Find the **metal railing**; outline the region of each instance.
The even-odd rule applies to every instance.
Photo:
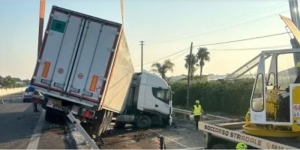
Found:
[[[10,96],[6,96],[0,97],[0,104],[6,104],[12,101],[22,98],[22,95],[8,95]]]
[[[182,114],[186,115],[190,115],[191,113],[191,111],[181,109],[175,108],[173,108],[173,112]],[[232,118],[230,118],[214,115],[208,114],[204,114],[208,117],[210,117],[217,118],[227,120],[232,120]]]

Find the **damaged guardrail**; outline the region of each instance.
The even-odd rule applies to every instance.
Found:
[[[191,113],[191,111],[181,109],[175,108],[173,108],[173,112],[176,113],[178,113],[186,115],[190,115]],[[215,115],[207,114],[205,114],[205,116],[210,117],[212,117],[220,119],[228,120],[232,120],[232,118],[229,118]]]

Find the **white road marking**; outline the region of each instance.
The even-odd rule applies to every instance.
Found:
[[[29,143],[27,147],[27,149],[37,149],[38,147],[39,139],[40,141],[41,132],[44,122],[45,114],[46,110],[45,112],[44,108],[41,114],[37,124],[34,131]]]
[[[149,131],[153,132],[161,136],[162,136],[167,139],[173,142],[186,148],[191,148],[187,146],[174,140],[167,137],[163,135],[158,133],[159,132],[155,132],[154,130],[149,129]]]

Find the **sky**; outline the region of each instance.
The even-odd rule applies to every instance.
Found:
[[[140,41],[144,40],[144,69],[149,70],[154,62],[162,62],[166,59],[170,59],[175,64],[174,71],[167,74],[169,76],[174,76],[183,74],[187,74],[187,69],[183,68],[185,63],[184,58],[189,52],[189,48],[192,41],[194,46],[193,53],[196,53],[199,45],[207,48],[210,53],[211,61],[205,63],[203,74],[225,74],[233,72],[239,67],[260,53],[261,50],[267,50],[290,48],[290,36],[287,34],[265,38],[225,44],[209,45],[209,44],[249,38],[273,34],[286,32],[285,23],[280,19],[280,15],[290,18],[289,7],[288,0],[225,0],[146,0],[124,0],[125,32],[132,60],[135,67],[135,71],[140,71],[141,57],[141,50]],[[10,75],[14,77],[19,77],[23,79],[31,79],[36,62],[38,34],[39,8],[39,0],[0,0],[0,14],[7,14],[1,15],[0,34],[0,75],[5,76]],[[101,18],[121,23],[122,22],[120,4],[120,0],[46,0],[45,21],[44,29],[48,22],[48,18],[52,5],[58,6],[77,11]],[[168,56],[185,49],[186,50],[169,57]],[[198,75],[200,71],[198,69],[195,74]]]

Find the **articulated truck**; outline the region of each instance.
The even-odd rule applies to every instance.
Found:
[[[134,68],[131,59],[124,32],[121,24],[98,18],[56,6],[53,6],[51,11],[42,46],[31,82],[35,90],[44,94],[43,107],[46,109],[45,120],[52,123],[58,118],[62,118],[65,110],[67,110],[80,120],[82,125],[89,135],[100,136],[110,125],[113,116],[128,116],[129,110],[131,116],[134,116],[134,120],[128,121],[143,128],[149,127],[149,123],[154,125],[157,121],[170,124],[172,111],[171,89],[165,80],[154,74],[144,71],[140,73],[134,73]],[[117,124],[129,122],[121,119]],[[148,121],[145,126],[145,120]]]

